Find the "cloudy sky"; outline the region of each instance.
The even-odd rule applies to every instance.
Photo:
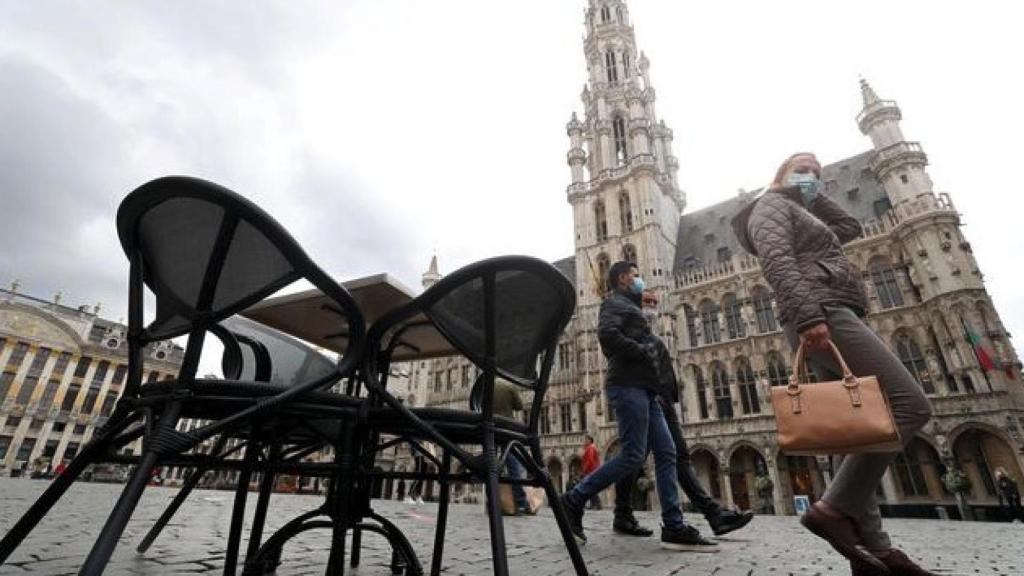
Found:
[[[149,178],[177,172],[212,179],[248,196],[277,216],[328,271],[342,279],[386,270],[414,287],[435,250],[443,271],[499,253],[526,253],[553,260],[572,252],[565,127],[585,80],[582,46],[584,0],[347,0],[343,2],[27,2],[0,0],[0,283],[19,278],[23,290],[46,298],[61,289],[70,304],[102,302],[107,317],[124,316],[126,270],[112,221],[120,197]],[[779,160],[794,150],[812,149],[829,162],[869,148],[853,120],[861,106],[857,80],[866,76],[882,97],[900,102],[907,138],[923,142],[937,190],[951,192],[999,310],[1012,333],[1024,333],[1021,215],[1024,211],[1018,167],[1024,131],[1021,16],[1017,3],[987,0],[972,3],[868,0],[827,2],[739,0],[700,2],[629,1],[639,44],[649,57],[659,113],[673,129],[689,209],[700,208],[766,182]]]

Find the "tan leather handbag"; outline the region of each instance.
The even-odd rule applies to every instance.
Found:
[[[836,346],[830,341],[831,350],[843,374],[843,380],[817,383],[807,383],[804,345],[798,348],[789,386],[772,386],[770,390],[777,423],[780,447],[784,453],[798,455],[823,455],[874,452],[898,452],[903,447],[883,386],[875,376],[855,377]]]

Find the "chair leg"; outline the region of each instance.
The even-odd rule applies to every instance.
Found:
[[[451,455],[447,450],[443,453],[440,473],[441,477],[439,484],[440,489],[438,515],[435,528],[435,537],[430,572],[431,576],[439,576],[441,571],[447,519],[450,499],[450,481],[447,477],[451,469]]]
[[[540,480],[553,514],[575,570],[577,576],[588,576],[588,570],[586,564],[570,526],[567,514],[562,505],[561,499],[549,474],[542,468],[536,464],[533,458],[524,458],[523,461],[532,476]]]
[[[137,552],[141,553],[145,553],[176,513],[181,506],[198,484],[201,479],[209,469],[207,468],[196,468],[188,477],[172,501],[168,506],[137,547]]]
[[[273,490],[276,475],[269,471],[265,471],[262,477],[256,509],[250,530],[249,540],[246,555],[246,561],[254,557],[259,549],[269,505],[269,501]],[[268,462],[273,463],[277,461],[280,455],[281,445],[279,441],[274,441],[271,447]]]
[[[137,418],[126,418],[121,423],[111,428],[108,433],[87,444],[80,453],[73,458],[63,473],[55,477],[47,488],[33,504],[19,519],[0,541],[0,566],[4,563],[86,468],[91,464],[107,449],[112,446],[117,448],[132,441],[141,435],[141,430],[121,438],[114,438]]]
[[[350,560],[350,566],[355,569],[359,566],[361,559],[361,550],[362,530],[358,525],[352,528],[352,536]]]
[[[343,576],[345,569],[345,542],[347,530],[342,518],[333,517],[331,521],[332,525],[332,543],[326,572],[325,576]]]
[[[484,452],[487,469],[486,486],[487,507],[491,539],[492,556],[495,576],[509,576],[507,557],[503,525],[503,518],[500,501],[499,484],[499,472],[497,463],[493,429],[484,431]]]
[[[245,512],[245,508],[252,471],[255,466],[259,448],[259,444],[254,435],[252,435],[246,447],[243,466],[239,473],[229,530],[228,544],[225,554],[224,568],[223,572],[224,576],[234,576],[236,571]]]
[[[152,451],[147,451],[136,468],[119,498],[85,561],[79,571],[79,576],[91,576],[101,574],[105,568],[152,475],[152,471],[158,460],[158,455]]]
[[[106,521],[96,541],[79,571],[79,576],[90,576],[102,574],[145,489],[151,478],[152,472],[159,459],[159,454],[151,449],[147,448]],[[182,407],[181,402],[171,402],[165,408],[159,419],[155,423],[155,427],[166,429],[175,429]]]

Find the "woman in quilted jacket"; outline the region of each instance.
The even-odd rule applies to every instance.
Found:
[[[841,246],[861,235],[861,225],[823,192],[820,163],[812,153],[798,153],[787,159],[780,167],[769,189],[733,219],[734,230],[746,249],[759,257],[764,275],[777,296],[779,317],[792,348],[803,343],[818,374],[841,379],[841,372],[830,354],[830,341],[835,344],[855,374],[877,376],[883,383],[902,439],[908,443],[931,416],[931,408],[921,386],[886,345],[862,320],[868,310],[860,273],[844,254]],[[875,493],[884,473],[896,455],[892,453],[865,453],[845,456],[823,497],[802,517],[802,523],[850,561],[854,576],[892,575],[923,576],[932,574],[913,563],[903,552],[893,547],[882,527]]]

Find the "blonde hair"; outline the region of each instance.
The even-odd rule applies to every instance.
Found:
[[[814,153],[808,152],[798,152],[790,156],[780,165],[770,186],[771,189],[780,188],[783,186],[782,180],[787,171],[796,159],[802,157],[809,157],[813,159],[816,166],[815,172],[819,179],[821,176],[821,165]]]

